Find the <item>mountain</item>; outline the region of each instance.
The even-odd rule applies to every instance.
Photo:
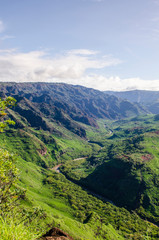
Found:
[[[83,129],[79,126],[77,122],[84,123],[91,126],[98,127],[97,121],[96,120],[101,118],[108,119],[119,119],[131,116],[138,115],[141,113],[147,113],[141,106],[119,98],[114,96],[111,96],[100,91],[80,86],[75,86],[66,84],[58,83],[0,83],[0,96],[9,95],[13,96],[17,101],[17,106],[14,110],[26,121],[33,127],[40,127],[45,130],[53,130],[48,122],[51,121],[56,122],[61,124],[67,128],[73,131],[80,136],[85,137],[85,133]]]
[[[132,103],[138,103],[146,107],[146,109],[150,112],[154,114],[158,114],[159,112],[159,91],[152,91],[138,90],[134,90],[132,91],[117,92],[111,91],[105,91],[105,93],[111,95],[125,99],[131,102]]]

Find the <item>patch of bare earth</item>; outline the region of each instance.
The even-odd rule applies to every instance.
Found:
[[[144,154],[146,155],[142,155],[141,158],[143,161],[149,161],[154,157],[150,154]]]
[[[156,133],[154,134],[159,135],[159,131],[155,131],[151,133]]]
[[[51,229],[44,235],[42,237],[40,240],[55,240],[53,239],[60,240],[73,240],[73,238],[66,233],[59,229],[55,227]]]
[[[45,149],[40,149],[36,150],[43,156],[46,155],[47,151],[46,147]]]

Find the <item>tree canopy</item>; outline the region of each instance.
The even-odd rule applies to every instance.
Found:
[[[0,132],[3,132],[6,127],[8,126],[8,124],[14,125],[16,123],[10,119],[6,119],[7,114],[6,112],[7,108],[10,108],[14,106],[16,102],[16,100],[12,97],[8,96],[10,97],[8,97],[3,100],[0,97]]]
[[[13,204],[14,200],[14,198],[17,198],[17,189],[15,188],[12,189],[12,187],[17,180],[18,172],[18,171],[15,165],[15,159],[13,155],[11,154],[6,150],[1,147],[0,150],[0,215],[6,211],[4,210],[9,210]],[[4,100],[0,99],[0,132],[3,132],[6,127],[10,124],[15,124],[15,122],[9,119],[7,119],[7,114],[6,112],[7,108],[10,108],[15,105],[16,100],[12,97],[8,97]]]

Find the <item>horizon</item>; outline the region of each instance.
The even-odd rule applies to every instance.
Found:
[[[83,86],[103,91],[129,91],[136,90],[159,91],[159,76],[158,71],[159,53],[159,19],[158,15],[159,7],[159,0],[145,0],[129,2],[125,0],[114,1],[102,0],[46,0],[23,1],[17,0],[11,3],[9,0],[4,1],[0,0],[1,5],[0,14],[0,82],[57,82]]]
[[[74,84],[62,82],[7,82],[3,81],[5,82],[0,81],[0,84],[3,84],[1,83],[6,84],[56,84],[71,85],[77,87],[82,87],[86,88],[91,89],[102,92],[132,92],[137,91],[152,92],[159,92],[159,90],[146,90],[140,89],[124,90],[120,90],[114,91],[116,90],[112,91],[114,90],[102,90],[104,91],[90,87],[82,86],[84,85]]]

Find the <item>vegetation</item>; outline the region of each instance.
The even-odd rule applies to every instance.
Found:
[[[158,156],[159,136],[158,132],[159,124],[157,116],[147,115],[114,121],[102,119],[95,120],[92,112],[87,115],[84,122],[79,116],[86,116],[81,110],[75,98],[71,104],[67,92],[71,90],[66,86],[57,85],[54,94],[58,97],[58,101],[51,104],[52,99],[50,93],[39,95],[37,91],[32,102],[27,86],[24,92],[18,85],[18,92],[22,91],[24,96],[18,98],[17,108],[7,110],[12,121],[7,121],[6,108],[13,106],[15,101],[7,100],[1,101],[1,119],[2,123],[1,127],[3,131],[0,135],[0,199],[1,203],[0,234],[2,239],[37,239],[54,226],[60,228],[76,239],[103,239],[112,240],[117,239],[146,240],[154,240],[159,238],[159,207],[159,185],[158,181],[159,165]],[[99,99],[95,97],[96,92],[91,91],[97,101],[87,101],[84,90],[76,87],[76,94],[83,95],[85,100],[81,100],[86,108],[87,102],[91,111],[95,108],[100,113],[101,109],[96,106]],[[42,84],[33,86],[35,91],[39,87],[45,91],[49,89]],[[59,88],[61,94],[65,94],[67,106],[62,102],[63,96],[59,97]],[[52,168],[56,165],[61,165],[59,174]],[[7,125],[16,121],[15,127],[8,129]]]
[[[82,190],[82,188],[76,185],[65,179],[65,177],[60,174],[49,172],[44,179],[44,184],[48,184],[53,193],[53,195],[61,199],[63,198],[72,207],[74,211],[75,217],[77,219],[85,224],[93,224],[93,228],[96,234],[102,237],[103,240],[105,235],[106,237],[106,233],[102,227],[107,226],[111,224],[118,232],[122,236],[123,236],[127,239],[131,239],[130,236],[134,238],[138,236],[138,237],[147,236],[151,236],[151,239],[155,239],[156,236],[158,236],[158,228],[152,225],[141,220],[135,213],[131,214],[123,208],[119,209],[121,208],[116,207],[110,203],[104,202],[89,194]],[[147,228],[151,228],[151,235],[147,234]],[[95,224],[95,219],[99,220]],[[97,224],[102,223],[99,225]]]
[[[0,150],[0,214],[3,215],[7,210],[7,212],[11,210],[13,208],[16,198],[18,198],[18,191],[16,188],[12,189],[13,185],[16,183],[18,174],[18,171],[15,165],[15,160],[13,156],[14,155],[9,154],[9,152],[5,150],[1,149]]]
[[[135,210],[141,217],[157,224],[159,224],[159,214],[158,201],[159,197],[158,173],[159,169],[158,152],[159,152],[158,145],[159,141],[158,130],[158,123],[155,123],[155,118],[151,116],[149,117],[144,117],[135,120],[124,121],[122,126],[121,121],[112,123],[113,134],[107,138],[104,146],[97,155],[93,156],[82,162],[68,162],[61,166],[61,171],[70,179],[75,180],[78,184],[82,185],[111,200],[117,204],[118,206],[125,207],[130,210]],[[117,127],[118,123],[121,127]],[[136,126],[140,123],[140,127]]]
[[[0,100],[0,121],[1,119],[0,124],[0,132],[3,132],[4,130],[8,125],[9,124],[10,124],[14,125],[15,123],[15,122],[9,119],[5,120],[4,119],[7,114],[5,111],[7,108],[14,106],[16,101],[15,99],[11,97],[7,97],[5,100],[1,100],[1,97]]]
[[[15,159],[8,151],[1,149],[0,150],[0,205],[0,212],[1,216],[4,212],[11,210],[13,206],[14,198],[17,198],[16,189],[12,190],[12,187],[15,183],[17,179],[17,169],[15,165]],[[2,101],[0,98],[0,116],[1,120],[0,125],[0,132],[3,132],[5,127],[6,128],[8,124],[14,124],[14,122],[10,120],[4,120],[4,117],[7,115],[5,111],[7,107],[11,107],[15,104],[15,100],[13,98],[9,97]]]

